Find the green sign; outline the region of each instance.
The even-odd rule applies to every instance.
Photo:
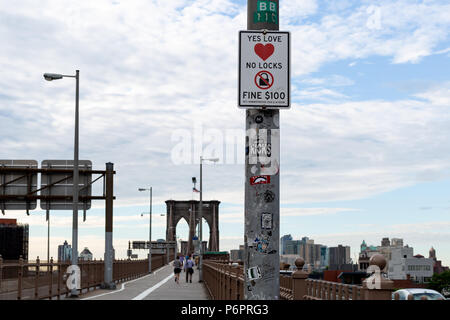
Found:
[[[261,22],[267,22],[275,24],[277,24],[277,14],[272,12],[266,11],[258,11],[254,13],[254,23]]]
[[[266,22],[270,23],[277,24],[278,20],[277,13],[277,6],[275,2],[267,0],[261,0],[257,2],[257,10],[254,14],[254,23],[261,22]]]

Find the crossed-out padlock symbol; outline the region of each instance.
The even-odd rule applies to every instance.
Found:
[[[269,75],[266,73],[261,73],[260,76],[259,81],[259,85],[262,86],[270,86],[270,82]]]

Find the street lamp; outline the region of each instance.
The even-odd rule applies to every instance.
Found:
[[[73,220],[72,243],[72,265],[77,266],[78,258],[78,215],[79,173],[78,161],[79,147],[79,70],[76,70],[76,74],[72,76],[73,75],[66,75],[51,73],[46,73],[43,75],[45,80],[50,81],[62,79],[63,77],[76,78],[76,88],[75,111],[75,127],[74,150],[73,177]],[[78,288],[71,288],[71,297],[78,297]]]
[[[199,282],[203,281],[202,265],[203,259],[203,247],[202,242],[203,244],[202,237],[202,213],[203,209],[202,196],[203,187],[202,189],[202,165],[203,161],[209,161],[214,162],[214,163],[219,161],[219,158],[204,158],[200,155],[200,207],[199,211],[200,229],[199,235],[200,247],[199,269]]]
[[[152,273],[151,260],[151,249],[152,227],[152,187],[148,188],[150,189],[144,188],[138,188],[138,191],[142,192],[146,191],[150,191],[150,209],[149,214],[150,218],[149,223],[150,221],[149,230],[149,253],[148,257],[149,261],[149,271],[150,275]],[[140,215],[143,216],[143,214]]]

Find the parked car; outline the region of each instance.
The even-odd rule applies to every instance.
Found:
[[[395,294],[399,294],[399,300],[421,300],[426,298],[428,300],[446,300],[444,296],[438,292],[434,290],[429,289],[417,288],[411,288],[407,289],[404,289],[398,290],[392,293],[392,299],[395,300]],[[411,294],[412,298],[412,299],[407,297]]]

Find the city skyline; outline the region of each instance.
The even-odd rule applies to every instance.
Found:
[[[117,258],[125,258],[129,240],[147,240],[149,222],[139,214],[148,211],[148,195],[138,192],[139,187],[153,187],[153,240],[165,237],[165,201],[198,199],[198,194],[193,194],[191,177],[199,177],[198,165],[201,145],[205,147],[203,157],[218,156],[221,160],[215,165],[205,163],[203,169],[203,200],[220,200],[220,249],[230,251],[244,242],[244,111],[237,108],[238,31],[246,28],[246,1],[211,0],[189,2],[175,0],[127,3],[116,1],[83,1],[67,4],[42,0],[38,6],[27,1],[17,1],[0,5],[0,36],[3,40],[0,64],[6,77],[0,78],[0,142],[3,147],[0,159],[72,159],[73,153],[74,84],[71,78],[49,83],[42,78],[44,72],[71,73],[80,69],[80,159],[92,160],[94,169],[104,169],[105,162],[113,162],[116,172],[114,186],[114,246]],[[280,30],[291,31],[292,109],[280,111],[281,141],[280,193],[281,215],[280,234],[307,235],[318,243],[329,246],[346,244],[354,253],[364,239],[369,244],[378,243],[383,237],[402,238],[424,256],[432,246],[444,265],[450,265],[450,199],[447,192],[450,188],[450,119],[448,108],[450,103],[449,38],[450,22],[444,13],[450,10],[446,1],[377,1],[338,1],[297,0],[280,2]],[[80,219],[79,248],[89,247],[95,257],[102,257],[104,250],[104,203],[95,200],[85,222]],[[28,217],[24,211],[7,211],[5,216],[30,225],[30,259],[47,256],[47,227],[44,210],[33,210]],[[51,211],[51,255],[57,258],[57,246],[71,239],[71,211]],[[186,237],[187,223],[179,226],[179,237]],[[180,157],[184,141],[191,152]],[[208,234],[209,228],[205,225],[202,233]],[[236,142],[228,142],[227,137],[236,138]]]

